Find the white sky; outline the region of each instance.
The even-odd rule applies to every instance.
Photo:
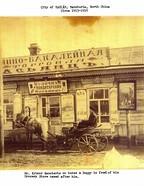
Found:
[[[80,49],[86,49],[94,47],[96,48],[101,47],[107,47],[114,48],[144,45],[144,17],[131,17],[102,17],[98,19],[94,17],[89,18],[89,20],[78,17],[74,19],[74,24],[76,21],[76,25],[70,24],[69,20],[62,17],[56,17],[1,17],[0,21],[1,23],[1,39],[2,57],[7,57],[22,56],[29,55],[28,46],[29,48],[30,43],[38,43],[38,44],[42,50],[41,53],[58,52]],[[70,17],[71,21],[73,21],[73,17]]]

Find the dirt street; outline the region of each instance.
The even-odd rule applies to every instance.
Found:
[[[12,169],[16,170],[21,169],[45,169],[49,170],[54,169],[102,169],[107,168],[106,166],[110,165],[111,167],[109,168],[122,168],[122,166],[124,166],[123,168],[144,168],[144,150],[143,146],[134,146],[130,148],[132,149],[127,149],[126,145],[116,145],[115,147],[111,144],[112,145],[108,145],[107,149],[104,151],[95,153],[94,155],[84,155],[77,151],[65,151],[61,150],[54,154],[48,154],[46,150],[42,151],[38,150],[18,150],[15,152],[10,152],[5,153],[5,155],[4,160],[0,159],[0,168],[1,170],[8,169]],[[129,161],[129,165],[125,164]]]

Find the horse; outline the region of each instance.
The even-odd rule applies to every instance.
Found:
[[[48,133],[48,129],[49,119],[47,118],[34,118],[30,116],[26,116],[22,113],[18,113],[16,117],[15,124],[15,128],[22,128],[22,127],[26,129],[27,137],[27,142],[28,148],[32,148],[33,140],[32,141],[33,137],[32,137],[34,133],[40,140],[41,138],[42,145],[42,149],[40,150],[43,150],[45,145],[45,141],[47,141]]]

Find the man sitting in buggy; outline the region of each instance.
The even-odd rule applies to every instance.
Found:
[[[90,107],[90,114],[88,120],[82,120],[82,121],[77,124],[79,125],[70,128],[68,133],[71,135],[73,135],[73,134],[78,132],[79,134],[79,132],[84,130],[90,127],[95,128],[97,125],[97,118],[96,111],[94,107]]]
[[[88,120],[83,120],[80,122],[79,123],[77,127],[77,129],[90,127],[94,127],[94,129],[97,125],[97,116],[95,112],[96,112],[95,108],[91,106],[90,107],[90,114]]]

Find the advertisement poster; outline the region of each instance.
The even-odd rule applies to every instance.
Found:
[[[22,185],[44,185],[90,185],[88,184],[106,186],[104,185],[119,186],[124,185],[139,186],[143,186],[144,160],[144,125],[143,121],[144,113],[144,28],[143,2],[140,0],[124,0],[126,1],[104,0],[75,1],[64,0],[56,1],[40,0],[34,1],[2,0],[0,3],[0,57],[1,61],[0,70],[0,176],[1,184],[8,185],[12,184],[12,181],[15,186]],[[7,135],[9,131],[4,128],[4,121],[8,123],[7,113],[14,112],[14,117],[19,110],[23,110],[25,114],[33,118],[40,117],[44,112],[49,121],[53,120],[55,125],[48,126],[53,132],[49,138],[43,138],[43,123],[28,123],[27,118],[20,118],[18,122],[22,122],[26,131],[27,136],[26,141],[19,137],[8,138]],[[78,128],[78,124],[83,120],[91,122],[89,106],[91,101],[97,110],[97,123],[100,125],[95,128]],[[13,84],[15,84],[15,94],[11,93],[8,89]],[[53,100],[55,99],[59,100],[57,104],[51,105],[47,100]],[[58,110],[58,113],[51,118],[50,110]],[[15,118],[11,118],[11,131],[15,122]],[[102,115],[104,110],[107,115]],[[129,128],[126,127],[129,122]],[[34,138],[31,137],[33,133]]]
[[[70,95],[62,95],[61,97],[62,111],[62,122],[71,122],[73,123],[75,119],[74,118],[74,98],[72,94],[68,94]]]
[[[77,120],[80,121],[86,119],[87,119],[87,111],[86,96],[86,90],[77,90],[76,94],[77,104]]]
[[[36,118],[37,116],[37,104],[38,100],[36,99],[39,99],[35,96],[28,96],[24,98],[25,113],[25,114],[29,116],[29,115]]]
[[[15,116],[16,114],[21,112],[22,110],[22,97],[20,93],[16,93],[15,95],[14,93],[14,100],[13,98],[14,105],[13,109],[14,113]]]

